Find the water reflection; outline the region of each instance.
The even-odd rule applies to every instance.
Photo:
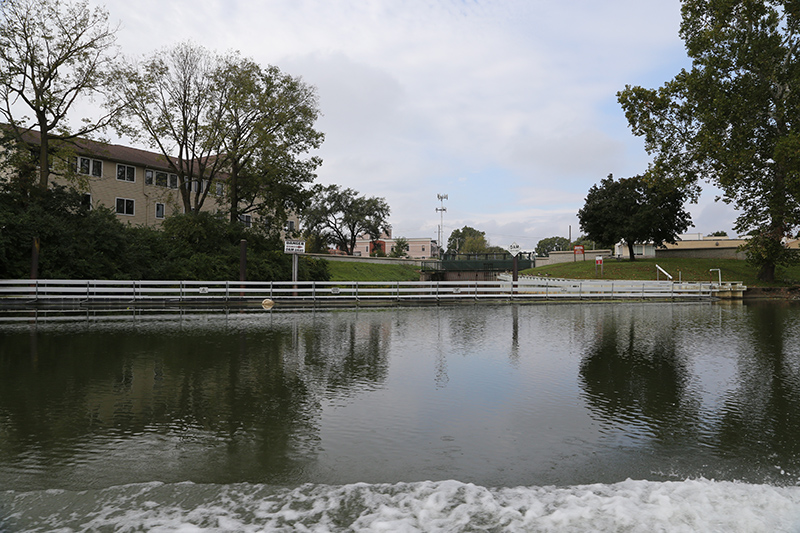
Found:
[[[794,306],[774,302],[764,303],[748,307],[747,320],[742,324],[745,334],[746,343],[736,358],[738,374],[737,386],[724,399],[716,444],[721,453],[736,455],[744,451],[758,450],[765,458],[769,458],[782,469],[787,470],[791,468],[793,475],[800,477],[800,344],[797,315]]]
[[[590,406],[600,419],[614,428],[625,426],[625,436],[630,439],[656,439],[661,442],[696,439],[699,416],[699,400],[689,388],[690,374],[687,354],[677,350],[675,323],[670,320],[651,320],[645,318],[649,308],[638,309],[622,308],[605,314],[598,325],[595,338],[586,349],[580,368],[580,377]]]
[[[616,443],[631,446],[638,441],[652,448],[681,450],[669,458],[701,465],[705,476],[730,477],[758,482],[800,482],[800,345],[798,337],[798,306],[762,301],[737,310],[715,307],[703,321],[679,315],[666,319],[663,310],[621,308],[603,315],[597,326],[593,340],[584,351],[580,369],[580,380],[590,409]]]
[[[0,485],[16,489],[101,486],[146,481],[225,483],[245,481],[273,484],[412,481],[453,478],[488,485],[567,484],[621,481],[628,477],[655,479],[700,477],[800,483],[800,306],[769,304],[732,307],[705,304],[513,305],[225,316],[130,321],[0,326]]]
[[[377,387],[387,376],[386,345],[389,325],[380,321],[354,319],[318,322],[311,328],[300,328],[295,320],[269,327],[220,327],[216,324],[166,324],[140,323],[122,327],[67,326],[58,328],[31,327],[0,336],[0,464],[16,464],[30,474],[66,469],[74,477],[86,462],[95,460],[100,447],[109,455],[122,442],[131,448],[131,457],[115,461],[116,467],[154,475],[161,480],[280,482],[301,472],[319,451],[319,420],[322,395],[369,383]],[[160,458],[154,450],[166,446],[172,451]],[[204,462],[202,468],[191,469],[198,460]],[[84,445],[93,442],[91,453]]]

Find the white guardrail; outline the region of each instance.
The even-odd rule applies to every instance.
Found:
[[[681,283],[650,281],[625,281],[569,280],[545,278],[522,278],[514,283],[509,278],[493,281],[307,282],[116,281],[98,280],[0,280],[0,306],[18,306],[42,304],[58,304],[167,303],[196,304],[239,302],[260,302],[270,300],[275,303],[292,302],[300,305],[307,303],[400,302],[405,301],[430,302],[478,300],[608,299],[712,299],[721,287],[710,283]]]

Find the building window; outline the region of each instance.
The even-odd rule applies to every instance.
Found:
[[[216,183],[215,186],[215,192],[216,196],[220,197],[224,195],[224,185],[221,183]]]
[[[90,175],[96,177],[102,177],[102,161],[97,160],[84,157],[79,157],[78,162],[77,169],[80,174],[86,175]]]
[[[135,201],[132,199],[120,198],[116,198],[116,212],[117,214],[133,216],[134,214],[134,209]]]
[[[295,221],[291,220],[290,220],[288,221],[287,222],[287,226],[286,230],[289,232],[294,232],[295,230]]]
[[[131,182],[135,182],[135,167],[121,164],[117,164],[117,180]]]
[[[85,193],[82,198],[82,206],[89,210],[93,209],[92,208],[92,197],[90,193]]]
[[[249,214],[242,214],[244,215],[239,215],[239,221],[243,223],[245,227],[250,228],[252,225],[252,216]]]
[[[145,173],[145,184],[148,185],[152,185],[154,181],[154,171],[146,168]]]
[[[155,175],[155,183],[157,186],[166,187],[167,185],[167,173],[163,172],[156,172]]]
[[[156,203],[155,206],[155,218],[158,219],[164,219],[165,217],[165,204],[163,203]]]
[[[179,188],[178,187],[178,176],[174,174],[170,174],[169,177],[169,187],[175,189]]]

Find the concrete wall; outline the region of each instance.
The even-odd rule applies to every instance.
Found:
[[[710,248],[682,249],[669,249],[665,250],[659,249],[656,250],[656,258],[687,258],[720,259],[737,259],[742,260],[746,259],[746,253],[742,251],[738,251],[737,248]]]
[[[546,266],[554,264],[569,262],[588,261],[594,262],[596,256],[602,256],[604,259],[612,256],[611,250],[605,249],[599,249],[597,250],[586,250],[584,255],[577,255],[570,251],[556,251],[550,252],[549,257],[536,257],[536,266]]]

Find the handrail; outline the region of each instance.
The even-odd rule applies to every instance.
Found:
[[[0,307],[46,304],[117,304],[156,303],[185,305],[221,303],[226,304],[261,303],[264,299],[301,305],[315,304],[351,304],[358,305],[372,303],[485,301],[512,300],[516,301],[565,299],[588,300],[660,299],[665,300],[713,298],[720,288],[717,284],[681,282],[624,280],[577,280],[521,277],[516,283],[507,276],[500,275],[496,281],[415,281],[393,282],[338,281],[334,282],[210,281],[190,281],[144,280],[130,281],[96,280],[0,280]],[[736,290],[747,289],[738,284]]]

